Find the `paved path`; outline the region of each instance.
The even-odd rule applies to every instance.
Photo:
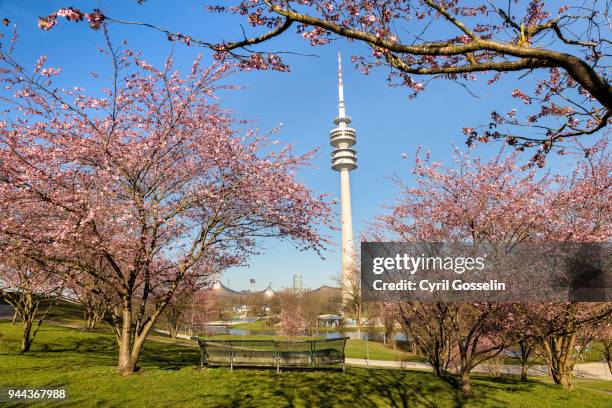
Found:
[[[181,339],[190,340],[191,340],[191,338],[190,336],[185,334],[177,333],[177,338]],[[169,331],[165,330],[154,329],[154,331],[160,334],[168,336],[170,335]]]
[[[388,368],[394,368],[424,370],[431,370],[430,364],[422,362],[412,362],[390,361],[371,360],[347,358],[345,362],[349,365]],[[578,378],[588,379],[605,380],[612,381],[612,376],[608,370],[607,364],[599,362],[578,364],[574,371],[574,375]],[[548,371],[546,365],[534,365],[529,368],[528,375],[533,376],[548,376]],[[506,364],[501,367],[501,374],[511,374],[520,375],[521,366],[517,365],[510,365]],[[472,371],[480,373],[488,373],[488,369],[486,363],[477,367]]]

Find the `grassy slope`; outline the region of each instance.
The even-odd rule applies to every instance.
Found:
[[[47,319],[51,323],[59,323],[69,326],[77,326],[84,327],[82,311],[81,306],[64,301],[59,301],[52,309]],[[398,360],[411,361],[419,361],[423,359],[414,355],[397,350],[392,349],[376,342],[368,341],[369,358],[372,360],[379,360],[394,361]],[[366,358],[366,341],[362,340],[348,340],[346,350],[346,356],[349,358]],[[260,331],[269,331],[275,329],[267,325],[265,321],[259,321],[250,323],[240,323],[232,327],[235,328],[251,330],[255,332]],[[218,335],[210,338],[221,339],[284,339],[284,337],[261,334],[248,335],[250,336],[226,335]],[[47,304],[42,304],[41,309],[42,311]],[[300,337],[307,339],[316,337]]]
[[[367,355],[370,360],[405,361],[423,361],[423,358],[414,354],[392,349],[380,343],[369,341],[353,339],[347,341],[346,351],[346,357],[351,358],[366,358]]]
[[[225,406],[354,406],[358,401],[360,406],[421,406],[452,407],[458,405],[456,390],[426,372],[348,368],[346,375],[336,371],[301,371],[285,372],[279,375],[267,370],[245,370],[209,369],[201,371],[195,368],[198,358],[197,349],[168,343],[155,338],[147,342],[141,361],[143,371],[130,377],[121,377],[114,372],[116,349],[114,338],[106,332],[88,332],[47,325],[42,328],[31,353],[24,355],[17,355],[18,327],[2,321],[0,325],[0,368],[0,387],[64,387],[68,389],[70,406]],[[474,397],[463,406],[470,407],[494,406],[499,407],[607,407],[612,405],[612,392],[609,382],[577,382],[576,392],[568,392],[538,381],[522,384],[511,378],[493,380],[477,376],[474,380]]]

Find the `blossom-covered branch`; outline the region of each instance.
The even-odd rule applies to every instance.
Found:
[[[310,0],[306,1],[282,0],[249,0],[208,7],[211,12],[235,14],[245,16],[252,27],[266,29],[263,34],[218,44],[194,39],[194,35],[173,33],[151,23],[129,22],[105,16],[106,20],[118,23],[143,25],[163,32],[172,40],[203,45],[213,50],[219,59],[238,58],[243,69],[289,69],[279,56],[248,48],[285,33],[293,25],[297,32],[314,46],[327,44],[333,39],[339,37],[362,42],[370,50],[352,58],[364,74],[377,67],[388,66],[390,81],[411,89],[411,98],[423,92],[431,79],[446,79],[466,86],[480,75],[489,75],[487,82],[492,85],[505,73],[521,71],[533,81],[523,81],[530,90],[517,87],[511,95],[526,105],[524,119],[518,119],[517,109],[506,113],[493,112],[489,124],[464,128],[468,143],[502,140],[518,149],[537,148],[531,162],[543,166],[546,155],[554,149],[563,154],[567,148],[577,149],[576,138],[598,132],[609,124],[612,95],[612,89],[607,76],[610,42],[607,38],[609,27],[607,19],[609,4],[597,0],[589,7],[564,6],[555,8],[542,0],[509,3],[506,7],[497,6],[489,0],[474,4],[458,0],[424,0],[419,2],[387,1]],[[63,9],[41,20],[41,28],[52,28],[60,14],[74,22],[92,16],[73,9]],[[548,70],[548,77],[538,74],[543,70]]]

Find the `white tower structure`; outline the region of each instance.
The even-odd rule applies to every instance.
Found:
[[[356,151],[350,147],[356,144],[356,130],[347,126],[351,123],[351,119],[346,115],[343,86],[341,58],[340,53],[338,55],[338,81],[339,103],[339,113],[334,123],[338,126],[330,131],[330,144],[336,149],[331,153],[332,161],[331,168],[340,173],[341,191],[341,219],[342,241],[342,282],[344,291],[343,298],[346,299],[347,295],[346,291],[350,288],[351,282],[350,276],[354,267],[354,239],[353,235],[351,201],[349,172],[357,168],[357,158]]]

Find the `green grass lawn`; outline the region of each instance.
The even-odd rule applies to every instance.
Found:
[[[265,332],[274,331],[278,329],[271,325],[265,320],[261,320],[253,322],[246,322],[234,324],[231,325],[231,328],[234,329],[248,330],[252,332],[263,331]]]
[[[395,350],[381,343],[370,341],[354,339],[347,340],[347,343],[345,352],[347,358],[365,358],[367,357],[371,360],[400,361],[424,361],[424,358],[411,353],[409,353],[399,350]]]
[[[45,321],[49,321],[53,323],[57,323],[70,326],[70,325],[86,327],[85,326],[83,309],[81,305],[63,300],[56,300],[54,303],[47,316]],[[43,299],[39,306],[39,315],[47,311],[50,303],[49,299]],[[4,303],[1,299],[0,303]]]
[[[511,376],[494,379],[475,375],[473,382],[474,396],[466,402],[460,402],[455,388],[426,372],[358,368],[348,367],[345,375],[338,371],[289,371],[276,375],[273,370],[240,369],[232,372],[223,368],[199,370],[197,366],[199,357],[197,348],[172,343],[167,339],[155,337],[147,341],[141,360],[142,371],[125,378],[115,373],[116,349],[115,339],[106,331],[87,332],[51,325],[43,326],[30,353],[18,355],[19,326],[11,327],[9,322],[0,322],[0,388],[37,387],[67,389],[69,397],[66,406],[123,406],[266,407],[296,406],[317,407],[353,406],[366,407],[410,406],[415,407],[612,407],[611,382],[576,381],[576,391],[569,392],[540,380],[521,383]],[[41,402],[36,406],[55,406],[50,402]]]
[[[601,351],[602,346],[600,342],[592,342],[587,349],[588,350],[583,352],[582,357],[583,361],[588,362],[600,361],[603,359],[603,355]]]

